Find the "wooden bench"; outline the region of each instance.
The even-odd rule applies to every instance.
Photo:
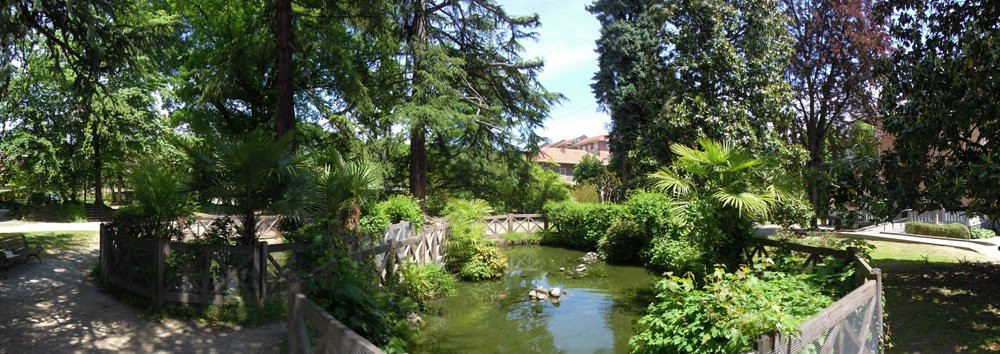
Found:
[[[18,262],[24,262],[33,256],[41,263],[40,255],[42,248],[36,245],[34,246],[28,241],[24,235],[18,234],[0,234],[0,269],[4,269]]]

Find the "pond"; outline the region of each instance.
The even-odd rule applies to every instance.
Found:
[[[499,281],[471,283],[459,282],[455,296],[430,303],[428,314],[424,316],[425,324],[411,347],[413,353],[526,353],[533,352],[556,353],[628,353],[628,340],[634,333],[634,325],[647,306],[656,277],[640,267],[611,266],[600,262],[590,264],[584,276],[572,272],[581,262],[583,252],[543,246],[522,246],[503,249],[511,264],[506,275]],[[561,288],[565,293],[556,305],[550,301],[536,302],[528,300],[528,292],[538,286]],[[570,272],[560,272],[561,267]]]

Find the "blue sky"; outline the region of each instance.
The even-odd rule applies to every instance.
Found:
[[[594,51],[596,40],[599,36],[600,26],[598,22],[585,8],[593,0],[498,0],[509,14],[516,15],[538,14],[542,25],[538,30],[538,40],[524,42],[526,58],[542,58],[545,62],[545,68],[540,77],[541,83],[551,91],[562,93],[567,98],[552,109],[544,127],[538,134],[554,141],[581,135],[595,135],[606,134],[606,126],[611,120],[606,113],[598,112],[597,104],[590,87],[593,75],[597,70],[597,55]]]

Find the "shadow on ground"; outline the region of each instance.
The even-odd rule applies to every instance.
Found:
[[[283,324],[241,329],[220,329],[204,328],[190,321],[167,320],[153,322],[142,319],[140,311],[119,302],[99,290],[96,284],[86,275],[97,262],[98,252],[94,245],[85,248],[63,252],[55,256],[43,257],[43,261],[17,265],[4,272],[6,279],[0,280],[0,340],[0,352],[109,352],[113,351],[134,352],[237,353],[278,352],[284,340]]]
[[[883,270],[886,319],[894,346],[889,352],[910,353],[982,352],[1000,351],[1000,264],[963,262],[959,263],[931,263],[923,261],[901,260],[883,260],[874,265]]]

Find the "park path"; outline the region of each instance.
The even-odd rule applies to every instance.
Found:
[[[285,328],[282,323],[253,328],[206,328],[193,322],[168,319],[156,322],[143,319],[139,310],[122,303],[101,291],[87,273],[99,261],[97,244],[88,244],[51,256],[42,256],[43,261],[17,265],[0,274],[0,330],[0,353],[26,353],[113,352],[139,353],[278,353],[285,337]]]
[[[30,222],[18,221],[4,221],[0,223],[0,233],[20,233],[43,232],[99,232],[100,222],[63,223]]]
[[[1000,244],[996,244],[1000,238],[994,238],[987,240],[975,240],[980,242],[957,239],[952,240],[948,239],[915,236],[911,235],[897,234],[892,234],[875,231],[859,231],[857,232],[839,232],[840,235],[851,238],[870,240],[922,244],[963,249],[979,253],[995,260],[1000,260]],[[983,241],[987,241],[991,243],[987,246]]]

